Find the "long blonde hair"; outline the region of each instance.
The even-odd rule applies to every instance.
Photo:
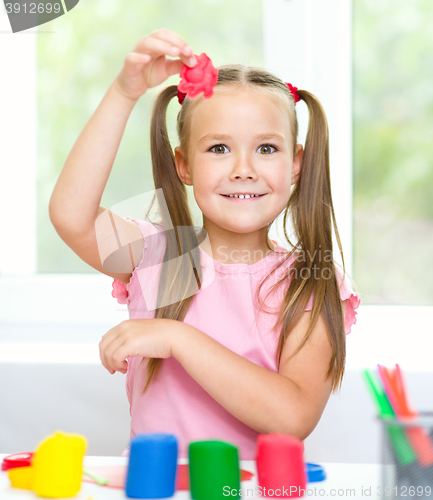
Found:
[[[330,180],[328,128],[325,112],[317,98],[308,91],[298,89],[298,94],[308,107],[309,121],[300,175],[292,191],[284,212],[284,236],[292,248],[258,287],[258,295],[266,279],[294,254],[298,257],[273,288],[290,281],[279,311],[274,329],[281,327],[276,356],[278,367],[284,343],[303,313],[314,290],[311,320],[305,336],[292,357],[304,346],[322,312],[333,353],[326,377],[333,377],[332,393],[341,387],[345,367],[346,341],[343,311],[333,259],[323,260],[322,255],[332,255],[332,224],[335,231],[344,271],[344,259],[332,202]],[[178,176],[166,124],[166,112],[171,99],[177,96],[177,86],[171,85],[161,91],[154,102],[151,121],[151,149],[153,176],[156,190],[161,189],[167,209],[163,211],[162,223],[165,228],[175,228],[165,231],[167,243],[164,259],[164,265],[159,284],[157,304],[170,304],[155,308],[155,318],[165,318],[183,321],[193,299],[192,290],[201,288],[202,278],[198,248],[200,242],[193,226],[193,220],[189,208],[186,187]],[[292,130],[294,149],[297,143],[298,123],[292,94],[284,82],[263,68],[237,64],[220,65],[216,89],[221,85],[232,88],[248,87],[258,89],[272,99],[285,103]],[[181,149],[187,152],[192,112],[201,99],[191,100],[185,97],[177,118],[177,130]],[[163,359],[151,358],[147,364],[147,378],[143,393],[152,379],[158,372]],[[286,223],[289,211],[291,214],[296,242],[292,245],[287,234]],[[179,255],[191,260],[193,265],[184,265]],[[267,226],[267,235],[271,226],[272,222]],[[175,298],[173,304],[169,296]]]

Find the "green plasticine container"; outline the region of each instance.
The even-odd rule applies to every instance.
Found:
[[[195,441],[189,444],[189,464],[190,486],[190,492],[192,500],[220,500],[227,499],[228,495],[232,499],[240,499],[240,473],[238,448],[230,443],[216,440]]]

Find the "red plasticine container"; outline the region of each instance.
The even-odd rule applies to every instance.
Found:
[[[23,453],[18,453],[11,455],[5,457],[1,465],[1,470],[6,471],[11,469],[16,468],[26,467],[31,465],[32,458],[33,456],[33,452],[21,452]]]
[[[295,437],[290,435],[274,433],[262,434],[257,437],[256,462],[258,481],[261,491],[261,495],[265,497],[292,498],[298,498],[305,495],[307,481],[303,456],[304,452],[304,443]]]

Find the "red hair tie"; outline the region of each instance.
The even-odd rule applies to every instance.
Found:
[[[185,98],[186,97],[186,93],[184,93],[179,90],[178,89],[177,95],[179,104],[181,104],[182,105]]]
[[[298,88],[293,86],[289,83],[285,82],[285,84],[289,89],[291,93],[294,100],[295,105],[297,105],[295,104],[301,100],[301,99],[297,92]]]

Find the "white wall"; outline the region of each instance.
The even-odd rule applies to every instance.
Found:
[[[0,453],[13,453],[23,451],[32,451],[43,438],[57,430],[85,435],[88,442],[87,455],[120,455],[129,443],[129,411],[124,384],[125,377],[118,373],[112,376],[101,366],[89,363],[81,364],[0,363],[0,381],[8,380],[7,384],[0,383]],[[327,462],[360,463],[380,463],[381,451],[381,429],[376,417],[376,410],[358,369],[347,369],[341,391],[330,398],[321,420],[314,431],[305,441],[305,461],[316,463]],[[412,401],[419,410],[433,409],[433,375],[425,372],[409,371],[405,373]]]
[[[100,364],[88,363],[27,363],[0,363],[0,399],[1,403],[0,416],[0,453],[14,453],[24,451],[33,451],[41,440],[57,430],[85,435],[88,443],[87,455],[120,455],[129,444],[129,410],[124,383],[125,377],[121,374],[110,375]]]

